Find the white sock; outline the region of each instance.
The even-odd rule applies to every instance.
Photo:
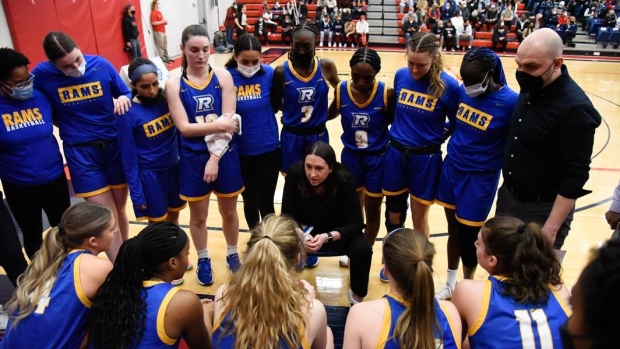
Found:
[[[454,289],[457,281],[457,276],[458,270],[454,270],[448,269],[447,272],[447,284],[449,284],[452,289]]]
[[[227,256],[229,256],[238,253],[237,250],[237,246],[235,245],[231,246],[227,245]]]
[[[207,249],[205,248],[206,249],[198,250],[197,251],[198,257],[199,259],[206,258],[210,258]]]

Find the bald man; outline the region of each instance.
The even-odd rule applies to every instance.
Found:
[[[505,214],[515,216],[527,222],[536,222],[543,226],[543,231],[557,250],[561,248],[570,229],[576,200],[592,191],[582,189],[589,176],[589,165],[593,146],[595,130],[601,123],[601,117],[584,92],[570,76],[562,58],[563,45],[560,36],[553,30],[546,28],[535,31],[524,39],[518,49],[516,57],[517,68],[516,77],[521,89],[516,107],[512,115],[502,169],[504,184],[499,188],[496,215]]]

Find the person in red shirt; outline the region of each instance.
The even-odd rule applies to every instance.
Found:
[[[562,29],[566,30],[568,27],[569,19],[568,14],[566,10],[564,10],[561,15],[558,15],[557,17],[558,23],[557,27],[559,28],[557,29]]]
[[[233,31],[236,27],[235,20],[237,16],[236,3],[234,3],[227,9],[226,16],[224,22],[225,29],[226,33],[226,40],[228,48],[231,49],[233,48]]]
[[[153,29],[155,45],[159,56],[164,63],[170,63],[174,60],[169,59],[167,48],[167,39],[165,31],[165,26],[169,23],[163,16],[160,10],[159,0],[153,0],[151,7],[151,13],[150,18]]]

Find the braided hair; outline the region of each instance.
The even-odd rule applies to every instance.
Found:
[[[379,73],[381,69],[381,58],[375,50],[367,48],[360,48],[355,52],[351,58],[349,63],[351,68],[358,63],[367,63],[372,66],[375,71],[375,73]]]
[[[480,62],[484,71],[488,71],[493,70],[494,72],[493,77],[493,81],[498,84],[507,85],[507,81],[505,75],[500,57],[495,54],[491,49],[483,47],[479,47],[468,51],[465,55],[463,59],[464,62],[472,63],[473,62]]]
[[[21,53],[10,48],[4,48],[0,48],[0,60],[2,63],[0,66],[0,81],[7,81],[14,69],[31,64],[26,56]]]
[[[132,347],[140,343],[145,330],[146,304],[143,295],[143,281],[148,280],[160,272],[160,268],[172,258],[178,256],[185,247],[188,241],[187,235],[178,225],[166,222],[149,225],[136,236],[124,242],[120,248],[114,267],[98,291],[88,319],[89,341],[89,347],[97,349],[112,349]]]
[[[315,23],[310,22],[306,22],[298,25],[292,30],[292,37],[294,38],[296,33],[301,32],[299,31],[305,30],[311,32],[314,36],[314,38],[313,42],[316,47],[316,40],[318,39],[319,35],[319,30]],[[288,53],[288,59],[290,62],[294,62],[293,48],[291,46],[291,48]],[[313,49],[313,57],[315,54],[315,46]]]
[[[441,79],[441,73],[443,70],[443,60],[441,54],[439,40],[431,33],[414,32],[406,43],[406,48],[407,52],[423,53],[427,53],[434,58],[428,75],[427,73],[430,84],[428,93],[434,97],[437,98],[441,97],[445,91],[445,85]]]

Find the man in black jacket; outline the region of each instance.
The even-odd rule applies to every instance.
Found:
[[[122,27],[123,35],[126,46],[126,50],[130,52],[132,60],[138,57],[141,57],[141,49],[139,41],[139,32],[135,16],[136,11],[133,5],[130,4],[125,7],[125,13],[122,22]]]

